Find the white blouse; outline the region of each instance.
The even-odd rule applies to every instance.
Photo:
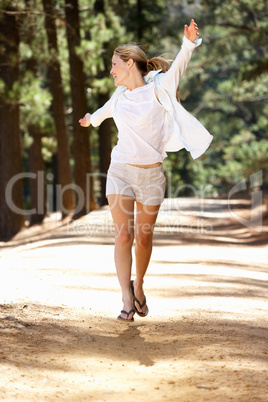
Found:
[[[163,162],[163,159],[167,156],[163,148],[165,109],[156,98],[154,90],[154,83],[150,82],[149,84],[136,88],[132,91],[128,90],[124,91],[118,101],[113,116],[114,120],[118,130],[118,142],[112,152],[111,158],[113,162],[145,164],[152,164],[158,162]]]
[[[184,36],[182,47],[168,72],[152,71],[144,78],[146,85],[130,91],[124,86],[119,86],[109,100],[99,109],[92,114],[90,120],[94,127],[99,126],[105,118],[113,117],[118,129],[118,142],[112,152],[112,161],[119,162],[142,164],[151,164],[162,161],[167,156],[166,151],[177,151],[183,148],[187,149],[195,159],[202,155],[211,143],[213,137],[197,119],[186,111],[176,99],[176,90],[191,58],[194,49],[201,44],[201,38],[192,43]],[[156,92],[161,104],[157,99],[155,93]]]

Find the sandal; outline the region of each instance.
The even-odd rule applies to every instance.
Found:
[[[146,298],[145,296],[142,305],[139,300],[136,297],[134,293],[134,283],[133,279],[130,284],[131,284],[131,289],[133,297],[133,303],[135,311],[139,316],[144,317],[148,315],[149,309],[147,305],[144,313],[138,311],[138,310],[135,305],[135,301],[136,302],[138,303],[140,308],[144,307],[144,306],[146,303]]]
[[[130,319],[128,319],[129,315],[132,313],[134,313],[133,316],[135,313],[135,311],[136,310],[132,309],[128,312],[124,310],[120,310],[122,311],[120,312],[126,314],[127,315],[127,319],[124,319],[121,315],[121,314],[116,318],[119,320],[128,321],[130,321],[128,322],[134,321],[134,317],[133,317]]]

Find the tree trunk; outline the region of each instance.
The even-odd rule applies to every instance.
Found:
[[[38,224],[42,223],[47,211],[46,205],[45,178],[45,169],[44,162],[42,156],[42,147],[41,136],[34,127],[30,126],[29,129],[29,133],[33,139],[33,142],[29,150],[29,172],[36,174],[36,178],[30,179],[30,187],[31,205],[31,209],[35,210],[31,216],[30,221],[30,225]]]
[[[139,41],[143,39],[143,23],[144,25],[143,16],[143,11],[142,0],[137,0],[137,37]]]
[[[2,10],[0,25],[1,38],[0,45],[1,52],[0,71],[0,78],[4,85],[4,92],[0,99],[0,199],[0,238],[4,240],[8,240],[18,232],[24,224],[23,205],[23,187],[22,178],[15,180],[16,176],[22,172],[21,148],[20,141],[19,114],[19,103],[14,93],[15,90],[14,85],[19,81],[19,34],[17,16],[13,14],[6,14],[5,11],[15,11],[13,10]],[[9,187],[11,179],[15,179],[13,187]],[[10,196],[5,192],[10,188]],[[12,98],[9,93],[13,94]]]
[[[111,154],[111,146],[112,128],[112,124],[113,124],[111,119],[105,119],[99,128],[99,158],[100,180],[101,189],[100,202],[99,200],[100,205],[107,205],[106,190],[106,186],[107,172],[109,167]],[[110,99],[108,94],[99,94],[98,101],[99,105],[101,106]]]
[[[84,201],[76,212],[75,216],[78,217],[87,214],[88,212],[96,207],[93,188],[93,177],[90,175],[91,171],[91,160],[90,153],[89,130],[88,128],[84,128],[79,125],[78,121],[87,111],[87,102],[85,88],[85,80],[83,68],[83,62],[76,52],[76,47],[80,47],[80,26],[78,4],[78,0],[65,0],[66,27],[69,53],[71,93],[73,110],[72,114],[73,118],[73,134],[74,138],[73,143],[73,148],[75,164],[75,183],[78,185],[84,196]]]
[[[29,149],[29,172],[35,174],[36,178],[29,178],[30,202],[31,206],[31,210],[34,210],[30,217],[30,225],[41,224],[47,212],[46,200],[45,171],[45,167],[42,155],[42,144],[39,124],[32,124],[28,123],[28,133],[32,138],[33,142]],[[38,78],[38,62],[36,53],[34,51],[34,47],[35,31],[32,29],[35,17],[31,16],[32,10],[32,5],[30,0],[25,0],[25,5],[30,14],[30,18],[28,18],[28,25],[24,29],[24,40],[32,50],[32,56],[25,61],[25,68],[22,73],[31,71],[35,78]]]
[[[105,119],[99,128],[98,134],[99,142],[99,159],[100,181],[101,188],[100,195],[100,205],[107,205],[106,190],[106,179],[107,171],[109,167],[111,154],[111,149],[112,127],[113,123],[111,119]],[[104,14],[107,26],[111,27],[110,21],[105,13],[105,8],[103,0],[95,0],[94,5],[94,10],[95,14],[101,13]],[[102,78],[109,77],[110,73],[111,65],[111,59],[104,56],[103,58],[105,69],[98,74],[98,78]],[[98,97],[98,101],[99,107],[103,106],[109,99],[110,97],[109,93],[104,94],[100,93]],[[105,49],[109,48],[109,43],[104,41],[103,46],[104,50]]]
[[[73,190],[71,187],[72,181],[72,177],[69,159],[69,152],[67,132],[64,113],[64,99],[60,67],[60,64],[58,60],[58,53],[57,36],[55,20],[55,11],[52,0],[43,0],[43,6],[45,14],[45,25],[47,34],[49,50],[51,54],[51,59],[49,69],[51,91],[53,98],[52,104],[56,129],[58,146],[58,159],[59,181],[62,191],[62,212],[64,217],[70,210],[73,210],[75,205]]]

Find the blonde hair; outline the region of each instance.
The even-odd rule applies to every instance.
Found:
[[[151,58],[152,59],[148,59],[145,53],[139,46],[132,44],[125,44],[118,47],[114,50],[114,55],[117,55],[125,62],[132,58],[143,77],[151,71],[156,70],[162,69],[161,73],[168,71],[173,61],[164,58],[160,56]],[[176,95],[178,102],[180,102],[179,88],[177,88]]]

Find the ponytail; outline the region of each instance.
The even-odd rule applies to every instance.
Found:
[[[170,67],[172,63],[172,60],[169,60],[164,58],[160,56],[156,57],[154,57],[150,59],[147,60],[147,64],[148,72],[153,70],[157,70],[161,69],[161,73],[164,73],[169,70]],[[176,91],[176,97],[178,102],[180,103],[180,93],[179,86]]]
[[[169,70],[170,67],[172,62],[171,60],[164,59],[163,57],[157,56],[159,57],[154,57],[148,60],[147,61],[147,65],[148,71],[157,70],[161,69],[163,73]]]

